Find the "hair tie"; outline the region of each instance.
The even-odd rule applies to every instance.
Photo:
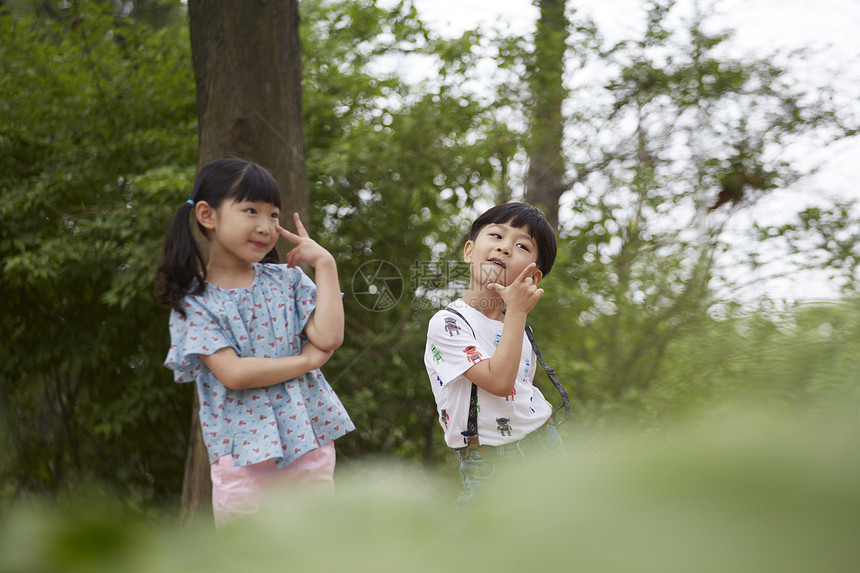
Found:
[[[193,207],[195,204],[194,200],[193,199],[189,199],[185,202],[187,203]]]

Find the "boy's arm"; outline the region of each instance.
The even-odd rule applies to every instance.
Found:
[[[296,246],[287,254],[287,263],[291,268],[303,262],[308,264],[315,269],[315,280],[317,292],[316,307],[305,326],[304,331],[310,342],[323,350],[332,351],[342,345],[344,334],[344,314],[335,259],[330,253],[310,238],[299,218],[298,214],[294,213],[294,221],[298,234],[294,234],[278,225],[278,232]]]
[[[288,356],[277,358],[239,357],[232,347],[224,347],[210,355],[198,354],[200,358],[218,379],[228,388],[235,390],[265,387],[298,377],[310,371],[321,367],[332,355],[332,351],[325,351],[308,342],[304,347],[300,355]]]
[[[527,315],[545,292],[534,284],[539,278],[540,271],[536,271],[536,263],[531,263],[511,285],[507,287],[494,283],[488,286],[500,294],[506,304],[504,324],[500,341],[491,358],[477,363],[464,373],[465,377],[480,388],[497,396],[506,396],[513,391],[521,359],[523,338]]]

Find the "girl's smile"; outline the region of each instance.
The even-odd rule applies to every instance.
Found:
[[[277,230],[279,211],[278,207],[269,203],[258,201],[242,201],[228,200],[212,211],[207,224],[210,247],[210,271],[212,262],[217,261],[218,267],[246,268],[256,262],[260,262],[275,245],[279,237]]]

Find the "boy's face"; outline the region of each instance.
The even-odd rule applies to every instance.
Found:
[[[496,223],[483,227],[474,240],[467,241],[464,250],[464,261],[471,264],[472,281],[482,286],[493,282],[508,286],[516,279],[529,264],[537,261],[538,252],[536,243],[525,227],[513,227],[507,223]],[[533,275],[534,284],[538,284],[542,276],[541,271],[536,269]]]

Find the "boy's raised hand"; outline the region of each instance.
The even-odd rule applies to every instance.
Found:
[[[334,262],[333,256],[325,249],[309,237],[309,235],[301,221],[298,213],[293,213],[293,219],[297,230],[297,234],[290,231],[282,227],[278,224],[276,228],[279,234],[295,245],[286,255],[287,263],[289,267],[294,267],[302,263],[306,263],[315,269],[321,262]]]
[[[508,287],[497,283],[490,283],[486,286],[500,295],[509,311],[518,311],[526,313],[530,312],[543,295],[544,290],[536,286],[542,276],[542,272],[538,270],[536,263],[530,263]]]

